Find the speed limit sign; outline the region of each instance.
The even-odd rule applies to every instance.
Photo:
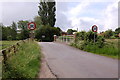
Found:
[[[93,32],[97,32],[98,28],[95,24],[94,26],[93,24],[92,29]]]

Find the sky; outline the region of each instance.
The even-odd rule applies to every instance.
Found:
[[[90,28],[94,25],[97,25],[98,27],[98,31],[101,32],[110,29],[115,30],[118,26],[118,11],[119,13],[118,6],[118,0],[83,0],[57,0],[56,3],[56,21],[55,25],[56,27],[60,27],[63,31],[66,31],[68,29],[75,29],[76,31],[77,27],[79,31],[83,30],[87,31],[92,29]],[[19,0],[10,0],[12,1],[6,0],[1,0],[0,3],[0,23],[2,23],[6,26],[11,25],[12,21],[17,22],[20,20],[27,20],[31,21],[35,18],[34,17],[38,15],[38,10],[39,10],[38,6],[39,4],[39,0]]]

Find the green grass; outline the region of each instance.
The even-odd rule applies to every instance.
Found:
[[[0,50],[4,49],[16,43],[17,41],[18,43],[17,39],[16,41],[0,41]]]
[[[6,78],[35,78],[37,76],[40,66],[40,55],[41,57],[40,49],[39,45],[35,42],[29,42],[21,44],[21,46],[19,46],[19,51],[14,55],[10,57],[7,61],[7,63],[8,65],[6,70],[8,71],[3,73],[5,79]]]
[[[118,39],[109,39],[105,40],[106,42],[105,41],[105,46],[104,46],[101,48],[98,47],[98,45],[89,44],[87,45],[82,45],[85,43],[82,41],[80,41],[75,44],[76,43],[73,43],[70,45],[80,49],[85,51],[90,52],[104,56],[110,57],[113,58],[118,59],[118,55],[119,51],[118,49],[118,45],[120,45],[120,42],[118,42]]]

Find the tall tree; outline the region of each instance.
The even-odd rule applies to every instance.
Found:
[[[54,27],[56,19],[55,16],[56,7],[55,6],[55,2],[54,1],[52,2],[47,2],[48,8],[48,24],[53,27]]]
[[[27,28],[27,23],[28,25],[29,21],[24,21],[22,20],[18,22],[18,26],[21,30],[20,37],[21,35],[21,39],[25,39],[29,37],[29,30]]]
[[[12,30],[13,28],[16,32],[17,29],[17,26],[15,22],[13,22],[11,28],[12,26]]]
[[[12,39],[16,40],[14,39],[16,39],[17,31],[17,27],[15,22],[14,21],[10,27],[12,28]]]
[[[24,21],[22,20],[18,22],[18,28],[21,28],[23,30],[27,30],[27,23],[28,25],[29,21]]]
[[[120,33],[120,28],[119,26],[116,30],[115,28],[115,33],[118,34]]]
[[[107,38],[111,38],[109,37],[113,36],[113,32],[112,29],[108,29],[110,30],[106,30],[104,33],[104,37]]]
[[[46,0],[42,1],[38,4],[40,4],[38,13],[41,18],[43,26],[44,25],[51,25],[49,26],[54,27],[56,19],[55,16],[56,7],[55,6],[55,1],[53,0],[50,1],[52,2],[49,2]]]

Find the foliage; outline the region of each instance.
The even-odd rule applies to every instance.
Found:
[[[28,25],[29,21],[24,21],[22,20],[18,22],[18,26],[21,30],[21,33],[19,34],[17,38],[20,39],[25,39],[29,38],[29,31],[27,27],[27,23]]]
[[[90,31],[85,34],[85,39],[84,37],[85,42],[89,42],[87,43],[91,42],[94,42],[94,35],[95,37],[95,43],[97,38],[97,33],[92,31]]]
[[[78,32],[76,30],[68,29],[67,32],[68,35],[73,34],[73,32]]]
[[[19,49],[17,53],[16,54],[12,53],[14,54],[9,58],[7,59],[7,63],[6,72],[3,72],[3,79],[10,78],[10,79],[13,78],[26,78],[24,79],[31,78],[36,78],[37,75],[39,71],[40,65],[40,55],[41,57],[39,45],[35,42],[26,42],[28,43],[23,43],[17,48]]]
[[[76,35],[77,42],[79,40],[84,40],[86,32],[84,31],[80,31],[82,32],[77,32]]]
[[[116,41],[114,41],[115,42],[117,43],[113,43],[113,42],[113,39],[112,42],[108,41],[107,39],[107,42],[104,38],[104,36],[98,36],[97,33],[95,33],[91,31],[87,32],[81,31],[82,32],[78,32],[76,35],[76,39],[77,38],[75,42],[73,43],[71,43],[71,45],[82,50],[98,54],[112,57],[118,58],[118,43]],[[95,44],[94,41],[94,33],[95,35],[96,40],[95,38]],[[111,33],[111,31],[108,31],[108,33]]]
[[[73,34],[73,30],[72,29],[68,29],[67,32],[68,35]]]
[[[29,22],[30,21],[25,21],[21,20],[16,24],[18,24],[18,28],[22,29],[23,30],[27,30],[27,25]]]
[[[61,33],[62,31],[59,27],[56,27]]]
[[[36,24],[36,25],[37,30],[40,26],[41,24],[42,26],[41,17],[40,16],[36,16],[34,19],[34,21]]]
[[[20,37],[21,41],[22,40],[29,38],[29,31],[27,30],[22,30],[19,37]]]
[[[3,25],[4,24],[0,23],[0,42],[2,39],[2,29]]]
[[[47,0],[43,1],[42,1],[38,4],[40,4],[38,13],[41,18],[42,24],[45,25],[51,25],[49,26],[54,27],[56,19],[55,16],[56,7],[55,6],[55,1],[54,0],[51,2],[47,2]]]
[[[119,26],[116,30],[115,28],[115,33],[118,34],[120,33],[120,28]]]
[[[16,31],[17,30],[17,26],[15,22],[13,22],[11,28],[12,26],[12,29]]]
[[[97,36],[97,40],[96,45],[100,48],[104,47],[105,43],[104,44],[105,40],[103,36]]]
[[[110,29],[104,32],[104,37],[109,39],[112,35],[113,37],[114,32]]]
[[[118,41],[117,41],[113,39],[114,40],[109,39],[109,41],[107,40],[105,41],[104,46],[101,47],[103,48],[99,47],[98,43],[94,43],[96,44],[90,42],[90,43],[86,45],[85,43],[84,45],[84,41],[80,41],[76,43],[71,43],[71,46],[73,46],[79,49],[90,52],[101,55],[110,57],[114,58],[118,58],[118,52],[119,54],[118,45]],[[120,42],[119,43],[120,45]]]
[[[17,31],[17,27],[15,22],[13,22],[11,26],[12,30],[12,34],[11,37],[12,35],[12,40],[16,40]],[[9,38],[8,37],[8,39],[9,39]]]
[[[3,45],[1,46],[0,46],[0,50],[3,49],[7,48],[13,45],[18,41],[16,40],[12,41],[0,41],[0,45]]]
[[[37,30],[36,29],[35,35],[36,39],[44,41],[53,41],[54,39],[54,35],[55,35],[59,36],[60,34],[59,29],[55,27],[45,26],[42,27]]]
[[[10,27],[2,27],[2,40],[15,40],[16,38],[16,31]]]

